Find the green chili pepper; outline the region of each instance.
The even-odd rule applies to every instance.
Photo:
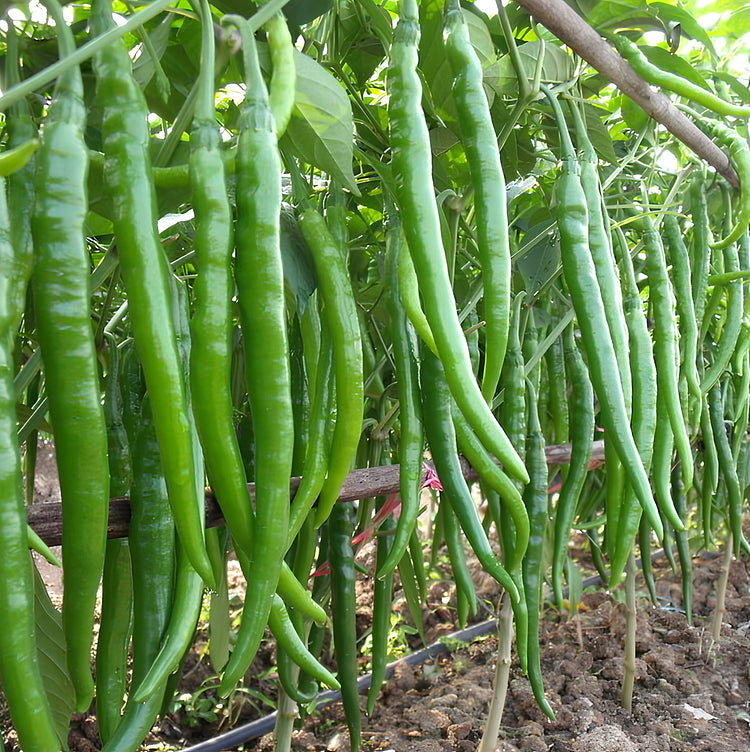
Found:
[[[620,53],[630,64],[635,72],[651,84],[658,86],[687,99],[695,101],[713,111],[726,116],[743,117],[750,117],[750,107],[735,105],[722,99],[709,90],[698,85],[689,80],[653,65],[637,45],[623,35],[617,34],[613,36],[613,42]]]
[[[328,466],[328,474],[320,493],[315,523],[319,526],[326,520],[336,502],[342,483],[349,471],[356,452],[361,431],[363,411],[363,376],[361,335],[355,300],[348,272],[344,250],[337,244],[324,219],[312,206],[305,206],[299,218],[299,227],[312,254],[318,278],[318,288],[325,305],[324,314],[331,334],[336,391],[336,417]]]
[[[523,499],[529,515],[531,530],[528,547],[522,564],[524,593],[528,614],[527,674],[536,700],[540,707],[547,716],[554,720],[554,714],[545,697],[540,662],[539,619],[545,532],[548,520],[547,501],[548,479],[548,471],[544,447],[544,441],[537,412],[536,393],[532,384],[528,381],[527,386],[528,421],[529,431],[526,442],[527,465],[529,469],[531,480],[524,490]]]
[[[447,498],[442,494],[438,513],[442,516],[444,537],[447,546],[452,575],[455,583],[458,609],[457,613],[459,626],[462,630],[466,626],[468,615],[475,615],[477,611],[477,604],[475,588],[467,562],[460,527],[454,512]]]
[[[11,241],[13,252],[7,267],[10,271],[9,305],[12,317],[10,327],[11,331],[16,329],[26,306],[28,282],[33,268],[33,243],[31,231],[31,218],[34,211],[35,196],[34,179],[36,160],[32,154],[31,159],[21,168],[12,173],[7,182],[7,199]],[[37,140],[37,131],[27,102],[23,100],[12,106],[5,117],[8,134],[8,147],[13,147]],[[5,85],[8,89],[19,81],[18,39],[14,24],[9,21],[7,34],[6,75]],[[35,440],[27,443],[27,457],[35,451]]]
[[[726,284],[726,320],[722,329],[717,348],[712,362],[703,375],[700,384],[700,392],[707,393],[717,383],[730,363],[737,345],[742,323],[743,307],[743,284],[741,279],[735,279]],[[723,248],[723,255],[725,270],[730,273],[740,270],[737,249],[733,242]]]
[[[454,75],[452,94],[457,108],[460,131],[471,173],[478,245],[482,274],[484,296],[485,338],[485,356],[482,380],[482,393],[487,402],[492,400],[499,380],[506,349],[510,317],[511,267],[504,178],[496,135],[483,85],[483,69],[470,40],[468,28],[458,0],[449,0],[446,6],[445,26],[445,47]]]
[[[703,475],[701,481],[701,502],[700,506],[704,545],[708,546],[713,544],[713,515],[714,495],[719,484],[719,462],[717,450],[713,435],[709,413],[708,406],[704,397],[700,418],[701,438],[703,449]]]
[[[296,83],[296,70],[294,58],[295,51],[290,33],[284,15],[280,12],[272,17],[265,25],[272,66],[272,74],[269,89],[269,106],[273,117],[275,134],[279,139],[286,130],[295,105]]]
[[[632,431],[644,468],[648,473],[652,463],[652,453],[656,424],[657,380],[653,356],[652,342],[638,290],[631,258],[622,232],[618,229],[617,236],[621,250],[620,262],[623,296],[623,311],[629,335],[629,356],[632,379],[633,404],[638,406],[638,410],[634,410],[632,420]],[[610,587],[615,586],[622,576],[640,524],[642,512],[631,486],[625,487],[623,509],[619,517],[613,549],[610,554]]]
[[[728,499],[728,522],[733,535],[734,555],[738,555],[744,536],[742,529],[742,508],[743,500],[736,465],[733,460],[724,420],[724,404],[720,386],[716,383],[708,393],[708,410],[713,437],[716,448],[720,471],[726,484]]]
[[[397,190],[396,198],[401,210],[407,241],[417,274],[426,316],[441,358],[449,387],[460,409],[488,451],[496,455],[509,475],[525,483],[529,479],[523,463],[484,400],[473,375],[468,351],[456,311],[441,238],[439,221],[432,183],[430,142],[421,105],[421,83],[416,70],[418,41],[420,33],[416,0],[407,0],[400,5],[401,11],[390,52],[387,85],[389,93],[389,115],[394,177]]]
[[[123,698],[126,692],[128,651],[132,629],[133,594],[130,551],[127,538],[107,540],[102,585],[102,605],[96,657],[96,704],[97,720],[101,739],[104,744],[112,737],[120,721]],[[132,479],[132,467],[127,433],[122,421],[123,405],[120,383],[120,357],[114,338],[110,338],[109,365],[105,381],[104,409],[108,435],[108,453],[110,480],[110,493],[112,497],[129,496]]]
[[[410,252],[406,251],[398,253],[398,268],[400,295],[401,301],[410,322],[419,336],[432,352],[437,355],[437,349],[432,332],[426,318],[420,302],[419,285]],[[400,230],[402,235],[401,242],[406,241],[403,232],[403,225]]]
[[[484,483],[500,495],[502,513],[510,515],[513,529],[512,542],[512,550],[505,552],[508,558],[506,563],[509,570],[518,569],[528,544],[529,530],[529,519],[518,488],[497,465],[483,447],[459,411],[454,408],[451,412],[458,446],[461,452],[480,476]],[[508,520],[502,519],[499,524],[507,525]]]
[[[193,411],[207,467],[208,477],[236,546],[249,554],[252,546],[252,509],[244,468],[233,422],[233,406],[231,389],[232,345],[232,299],[234,288],[231,271],[231,259],[233,251],[232,213],[229,203],[220,148],[221,142],[214,114],[214,37],[210,6],[202,1],[199,5],[202,18],[202,56],[198,98],[191,136],[190,170],[196,234],[194,244],[197,260],[197,275],[193,285],[195,304],[191,326],[190,377]]]
[[[708,280],[710,268],[710,250],[709,246],[710,236],[705,188],[705,176],[703,170],[698,169],[693,175],[689,190],[690,217],[693,224],[692,241],[689,248],[690,258],[691,282],[692,297],[697,330],[701,330],[707,297]]]
[[[237,160],[237,256],[235,274],[237,282],[241,324],[246,345],[246,374],[256,446],[255,467],[256,499],[255,522],[252,541],[252,566],[246,573],[248,579],[245,603],[237,643],[224,673],[219,692],[224,696],[248,668],[260,644],[287,547],[289,511],[289,484],[294,445],[294,427],[288,354],[284,284],[280,246],[281,169],[265,84],[261,74],[254,37],[245,20],[239,17],[226,17],[223,22],[237,24],[242,36],[247,89],[242,110]]]
[[[611,436],[629,480],[650,522],[661,538],[662,525],[649,486],[648,479],[633,439],[621,383],[615,375],[619,373],[616,356],[607,325],[605,312],[593,262],[588,251],[586,198],[581,185],[578,167],[560,108],[554,96],[548,95],[555,112],[564,147],[563,168],[555,184],[558,226],[560,234],[563,271],[581,330],[583,343],[587,354],[590,377],[601,406],[601,418],[606,430]]]
[[[356,594],[355,589],[356,573],[351,539],[353,530],[352,505],[345,503],[337,503],[331,512],[329,526],[329,559],[331,567],[331,598],[333,637],[338,677],[341,687],[343,706],[353,752],[357,752],[360,746],[361,720],[357,680]]]
[[[44,360],[47,391],[55,437],[63,510],[63,559],[65,574],[63,605],[63,626],[66,638],[68,666],[76,694],[76,711],[88,711],[95,690],[90,666],[96,598],[105,558],[109,492],[106,427],[100,398],[99,377],[90,316],[89,261],[85,246],[84,225],[87,211],[86,186],[87,152],[83,137],[85,115],[82,80],[78,66],[72,66],[59,78],[37,157],[37,198],[32,222],[35,256],[33,277],[37,333]],[[62,57],[72,54],[76,44],[57,2],[50,0],[45,4],[56,22]]]
[[[622,313],[623,301],[618,272],[616,267],[606,212],[603,208],[602,190],[597,169],[597,156],[577,107],[571,106],[574,121],[577,144],[582,151],[582,157],[579,161],[581,174],[581,185],[586,198],[588,237],[588,247],[594,264],[607,324],[614,349],[627,413],[631,415],[631,374],[628,359],[628,334]]]
[[[690,399],[687,414],[694,426],[698,421],[698,413],[701,403],[701,389],[697,366],[698,330],[692,296],[690,258],[684,242],[678,221],[674,215],[665,214],[663,219],[666,244],[674,287],[679,333],[680,359],[680,371],[687,384]]]
[[[333,356],[330,329],[324,320],[321,324],[319,354],[314,375],[314,392],[311,400],[307,447],[302,472],[302,479],[292,501],[290,516],[288,542],[291,544],[308,517],[311,509],[320,492],[325,480],[330,452],[330,441],[329,432],[331,411],[333,406],[334,390],[331,383]],[[315,305],[311,300],[307,305]]]
[[[378,569],[377,576],[382,577],[386,574],[392,572],[404,554],[416,525],[420,506],[420,489],[423,470],[423,446],[424,442],[415,343],[400,296],[398,261],[400,255],[409,251],[402,244],[403,235],[400,220],[393,209],[388,212],[389,224],[386,237],[385,297],[390,317],[390,331],[399,398],[399,487],[401,502],[401,510],[388,557],[383,563],[384,569]]]
[[[594,418],[594,400],[593,391],[587,370],[582,357],[576,345],[572,326],[568,326],[563,334],[563,340],[567,370],[571,386],[569,411],[571,434],[571,453],[569,469],[561,488],[555,513],[551,579],[558,608],[562,608],[562,581],[564,564],[566,560],[571,528],[578,503],[588,471],[588,465],[590,461],[595,423]]]
[[[685,613],[687,623],[692,625],[693,583],[692,557],[689,545],[687,530],[675,531],[676,543],[680,565],[682,594],[683,598],[683,609]],[[687,503],[679,471],[676,467],[672,472],[671,483],[673,504],[682,518],[687,518]]]
[[[450,395],[441,362],[428,350],[423,352],[421,371],[423,413],[426,433],[436,470],[448,499],[471,546],[485,570],[499,582],[509,593],[513,602],[518,602],[518,591],[514,581],[494,556],[480,521],[471,495],[461,472],[456,445],[456,436],[451,418]]]
[[[22,472],[17,440],[15,391],[13,383],[14,366],[13,349],[13,336],[17,322],[11,301],[13,254],[4,180],[0,177],[0,551],[0,626],[3,636],[0,646],[0,679],[21,748],[28,752],[59,752],[62,746],[58,738],[39,667],[35,628],[32,565],[28,548],[26,511],[24,505]]]
[[[150,396],[154,421],[163,457],[164,471],[177,529],[192,564],[207,584],[212,585],[212,571],[203,536],[203,520],[200,515],[201,501],[196,495],[192,434],[189,429],[186,397],[176,343],[169,285],[170,270],[156,230],[155,199],[148,148],[149,140],[148,112],[142,92],[132,76],[132,65],[124,43],[112,43],[98,52],[93,60],[97,83],[97,96],[101,106],[107,191],[115,198],[113,220],[121,271],[129,301],[129,315]],[[109,0],[96,0],[92,7],[91,25],[98,34],[114,26]]]
[[[740,199],[740,205],[735,218],[735,222],[728,233],[724,238],[709,244],[712,249],[722,249],[737,241],[747,231],[750,224],[750,192],[748,188],[750,184],[750,146],[745,138],[732,129],[721,123],[711,123],[711,130],[720,143],[727,146],[732,164],[737,172],[742,188]]]
[[[564,342],[564,336],[559,336],[552,344],[545,354],[545,360],[547,376],[546,389],[541,390],[547,392],[549,397],[547,412],[551,420],[551,443],[558,444],[568,443],[570,430],[570,412],[567,397],[567,379]],[[540,411],[540,417],[544,414]]]
[[[380,526],[380,534],[377,539],[376,569],[378,573],[385,571],[383,575],[376,577],[374,584],[373,601],[372,650],[371,662],[372,666],[370,687],[368,691],[366,711],[368,716],[372,715],[381,688],[385,680],[393,601],[393,590],[394,572],[385,568],[394,544],[394,537],[391,533],[396,529],[396,523],[390,515]]]
[[[644,229],[643,239],[646,256],[646,272],[649,284],[649,295],[653,316],[654,355],[657,374],[657,402],[664,405],[674,437],[675,446],[681,463],[683,480],[687,488],[692,484],[693,468],[693,459],[690,442],[682,412],[678,389],[679,373],[679,352],[675,310],[675,299],[671,282],[667,271],[665,254],[661,239],[648,216],[644,216],[642,220]],[[674,528],[679,531],[684,525],[676,514],[672,515],[673,506],[671,502],[663,508]]]

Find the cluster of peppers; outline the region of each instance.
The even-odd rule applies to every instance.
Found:
[[[750,406],[750,313],[742,282],[750,273],[748,190],[735,220],[725,194],[723,238],[711,241],[703,175],[696,168],[686,204],[687,231],[673,214],[652,212],[646,199],[613,226],[603,202],[596,155],[577,105],[569,103],[575,146],[560,101],[544,88],[559,133],[562,164],[553,199],[567,297],[542,309],[513,289],[505,181],[479,62],[458,0],[446,0],[443,44],[454,75],[452,93],[473,187],[475,242],[483,282],[483,356],[480,362],[456,312],[449,257],[445,252],[432,177],[432,153],[417,69],[420,29],[417,0],[402,0],[389,53],[387,79],[392,178],[384,177],[384,298],[398,400],[398,431],[387,459],[380,440],[362,440],[367,397],[364,367],[370,354],[348,268],[345,195],[331,180],[322,214],[295,159],[277,145],[294,109],[294,48],[282,14],[267,13],[264,20],[273,74],[268,88],[261,72],[252,25],[243,17],[223,17],[224,38],[240,35],[246,88],[236,149],[236,202],[231,205],[214,108],[214,25],[207,0],[194,4],[204,35],[189,165],[195,223],[195,275],[190,290],[173,275],[157,230],[147,108],[124,43],[103,47],[93,59],[101,121],[105,184],[113,203],[113,242],[127,299],[129,336],[120,341],[107,326],[103,389],[90,319],[89,262],[85,236],[87,160],[82,80],[76,65],[59,78],[32,161],[22,164],[36,135],[23,102],[7,113],[8,145],[23,150],[0,194],[0,621],[0,678],[25,752],[57,751],[62,746],[41,678],[34,635],[32,583],[16,427],[14,335],[24,314],[31,276],[36,327],[56,445],[63,503],[64,633],[76,711],[87,711],[94,699],[105,750],[135,750],[170,700],[199,617],[205,587],[225,595],[225,559],[230,541],[247,581],[245,604],[232,652],[219,638],[211,653],[226,696],[247,671],[269,627],[275,639],[282,698],[304,705],[314,700],[320,683],[341,689],[353,750],[358,748],[360,715],[353,532],[369,523],[372,506],[336,503],[351,466],[398,461],[400,515],[382,498],[374,511],[378,534],[372,634],[372,681],[366,708],[372,713],[385,675],[396,569],[417,627],[426,597],[425,564],[417,531],[427,446],[439,481],[432,552],[445,543],[454,577],[460,624],[478,611],[462,535],[512,603],[518,659],[545,714],[554,716],[543,690],[538,634],[545,566],[560,609],[572,529],[589,528],[596,561],[611,587],[621,581],[637,537],[648,584],[651,540],[678,548],[687,614],[691,613],[686,510],[694,508],[707,546],[725,517],[735,551],[750,548],[741,531],[743,497],[750,475],[745,436]],[[281,252],[282,160],[298,206],[295,223],[314,263],[317,286],[305,305],[289,317]],[[235,295],[244,353],[243,372],[252,451],[237,439],[232,313]],[[708,130],[728,148],[744,186],[750,179],[748,144],[729,127],[717,121]],[[128,539],[106,541],[109,497],[129,496],[132,514]],[[571,444],[570,460],[553,505],[544,443]],[[204,484],[206,477],[226,519],[228,535],[204,528]],[[46,0],[64,59],[76,46],[56,0]],[[481,519],[459,463],[459,450],[478,473],[487,511]],[[91,33],[103,34],[114,25],[110,0],[94,0]],[[605,472],[589,472],[597,415],[604,432]],[[320,663],[329,601],[337,676]],[[94,682],[91,666],[94,609],[101,579],[102,603]],[[677,93],[727,116],[746,116],[745,107],[728,111],[684,88]],[[644,75],[652,72],[626,39],[617,46]],[[289,504],[289,478],[303,479]]]

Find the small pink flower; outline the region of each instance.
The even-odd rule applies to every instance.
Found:
[[[442,491],[443,487],[432,464],[425,462],[423,464],[424,475],[420,488],[428,488]]]

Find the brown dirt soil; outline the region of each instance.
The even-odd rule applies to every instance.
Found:
[[[715,600],[715,585],[722,562],[715,553],[695,558],[693,625],[689,625],[681,608],[680,581],[662,560],[655,566],[660,607],[652,607],[643,592],[639,592],[636,675],[632,714],[620,707],[625,606],[602,589],[585,592],[579,614],[570,621],[549,606],[540,627],[542,666],[548,699],[557,717],[552,722],[538,710],[528,683],[514,661],[497,752],[750,752],[750,563],[745,559],[732,562],[721,639],[714,645],[708,627]],[[478,748],[491,696],[497,645],[495,636],[461,647],[451,642],[452,652],[416,667],[402,666],[384,687],[372,718],[363,717],[363,749],[402,752],[469,752]],[[211,689],[202,693],[221,719],[192,725],[186,702],[163,720],[146,741],[148,749],[187,747],[230,730],[226,718],[228,711],[216,706]],[[292,743],[295,752],[350,751],[340,702],[300,720]],[[430,642],[455,629],[455,597],[449,582],[437,579],[430,584],[428,603],[424,610],[426,640]],[[202,633],[186,662],[180,689],[189,699],[211,684],[213,673]],[[69,740],[72,752],[93,752],[101,747],[94,715],[75,716]],[[261,650],[248,676],[265,676],[249,685],[254,692],[275,698],[273,645],[269,643]],[[263,715],[268,710],[256,697],[240,706],[241,694],[232,707],[236,726]],[[364,633],[371,623],[371,577],[360,582],[358,628]],[[497,587],[482,571],[474,570],[478,596],[490,605],[497,600]],[[271,734],[244,746],[264,752],[274,747]],[[372,550],[365,548],[359,559],[372,572]],[[242,577],[234,572],[230,585],[234,591],[242,591]],[[7,750],[15,752],[12,735],[4,733]],[[395,607],[407,615],[403,600]],[[421,646],[416,638],[411,638],[413,650]],[[480,617],[489,618],[488,605]]]

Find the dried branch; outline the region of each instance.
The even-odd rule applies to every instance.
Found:
[[[661,124],[680,141],[709,164],[735,188],[739,188],[739,180],[726,154],[690,120],[672,104],[669,98],[655,89],[635,72],[629,64],[582,18],[563,0],[518,0],[518,4],[524,8],[554,35],[568,46],[590,65],[639,105],[645,113]]]
[[[380,467],[355,469],[346,477],[338,501],[346,502],[398,492],[398,464]],[[60,545],[62,529],[60,500],[33,504],[27,508],[28,523],[48,546]],[[127,537],[130,518],[129,498],[120,497],[110,499],[108,538]],[[212,492],[207,490],[205,499],[206,505],[206,526],[211,527],[224,525],[224,518]],[[570,459],[570,444],[560,445],[551,445],[546,448],[547,460],[550,465],[566,465]],[[462,458],[462,472],[469,482],[479,477],[466,460]],[[604,456],[602,441],[596,441],[591,459],[602,460]],[[291,478],[290,497],[294,495],[302,478]],[[248,485],[251,496],[254,500],[254,483]]]

